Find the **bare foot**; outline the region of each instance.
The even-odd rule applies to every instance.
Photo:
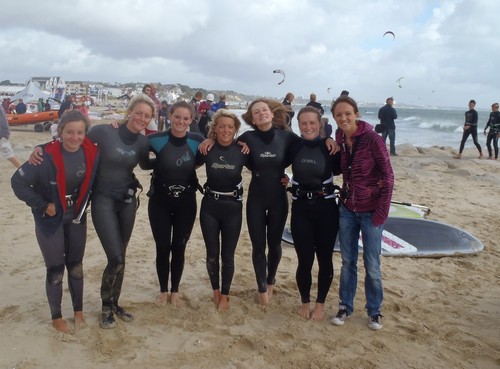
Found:
[[[308,303],[303,303],[299,309],[298,312],[298,314],[302,317],[306,319],[309,319],[310,317],[310,304]]]
[[[213,295],[212,300],[216,306],[217,307],[218,307],[221,299],[221,294],[219,289],[213,291]]]
[[[160,307],[164,307],[168,304],[169,300],[169,296],[168,292],[162,292],[159,297],[157,301],[155,302],[155,306]]]
[[[489,155],[488,160],[492,160],[493,158],[494,157],[490,156]]]
[[[230,306],[229,303],[229,299],[228,295],[225,295],[221,294],[220,296],[220,300],[218,306],[218,311],[220,312],[229,310]]]
[[[324,303],[316,303],[315,309],[312,311],[311,315],[311,319],[317,321],[323,320],[325,316]]]
[[[478,158],[478,159],[482,159],[483,158],[483,154],[481,152]]]
[[[453,157],[456,159],[461,159],[461,154],[458,154]]]
[[[259,293],[258,300],[260,305],[268,305],[269,303],[268,291],[263,293]]]
[[[85,320],[83,316],[83,312],[81,311],[75,311],[74,314],[74,324],[76,329],[81,329],[86,327],[87,325]]]
[[[60,318],[58,319],[56,319],[52,320],[52,325],[57,331],[68,334],[73,334],[74,332],[69,326],[67,322],[64,319]]]
[[[179,307],[179,296],[178,292],[172,292],[170,295],[170,303],[175,306],[178,307]]]
[[[267,285],[267,289],[268,297],[269,301],[270,301],[273,295],[274,285]]]

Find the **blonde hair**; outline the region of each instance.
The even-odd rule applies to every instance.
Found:
[[[128,120],[132,111],[134,110],[135,106],[139,104],[144,103],[151,107],[152,111],[152,118],[155,118],[157,115],[156,106],[152,99],[148,96],[145,94],[141,93],[133,97],[128,104],[125,116],[123,123],[127,123]]]
[[[235,136],[236,136],[241,126],[241,122],[237,116],[233,113],[230,111],[226,109],[220,109],[212,116],[212,121],[209,126],[209,131],[207,137],[216,140],[216,137],[215,130],[217,126],[219,118],[226,117],[232,119],[234,123],[236,131],[235,132]]]

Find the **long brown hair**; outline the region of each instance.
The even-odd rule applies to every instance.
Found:
[[[242,119],[249,125],[254,128],[256,128],[252,120],[252,109],[255,104],[259,102],[262,102],[268,105],[274,116],[273,121],[273,126],[280,129],[284,130],[286,129],[290,130],[288,123],[287,125],[288,116],[286,112],[285,106],[280,102],[276,100],[263,98],[259,98],[251,102],[247,109],[247,111],[242,115]]]

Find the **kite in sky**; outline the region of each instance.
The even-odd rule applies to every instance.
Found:
[[[395,36],[394,32],[390,31],[388,31],[384,33],[383,36],[384,37],[389,34],[390,35],[392,35],[394,41],[395,37]]]
[[[283,70],[277,69],[273,71],[273,73],[277,73],[282,75],[283,77],[283,79],[277,84],[280,85],[285,81],[285,72]]]
[[[406,77],[401,77],[399,78],[398,78],[396,82],[398,87],[401,88],[402,88],[401,84],[401,80]]]

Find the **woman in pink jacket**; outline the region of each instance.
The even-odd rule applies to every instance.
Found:
[[[359,112],[356,102],[348,96],[341,96],[333,103],[331,111],[339,129],[336,134],[336,143],[341,146],[341,164],[343,180],[339,210],[339,237],[342,261],[339,291],[339,311],[331,320],[334,325],[343,325],[354,309],[354,300],[357,284],[358,243],[360,231],[362,235],[364,267],[366,271],[365,282],[366,309],[369,317],[368,327],[373,330],[382,329],[381,316],[381,306],[383,298],[382,280],[380,266],[381,243],[383,226],[388,216],[394,183],[394,176],[386,146],[383,141],[370,124],[359,119]]]

